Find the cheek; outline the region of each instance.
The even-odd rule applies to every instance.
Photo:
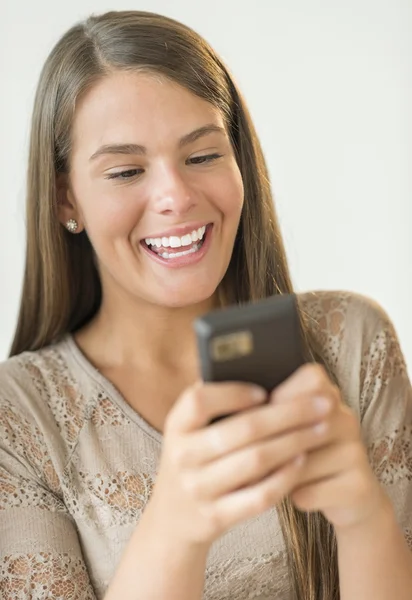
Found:
[[[87,196],[87,201],[83,203],[83,212],[85,225],[91,239],[96,238],[100,238],[127,237],[139,221],[143,212],[143,204],[136,201],[136,195],[125,188],[121,190],[111,190],[108,194],[107,190],[99,193]]]
[[[244,189],[242,179],[237,166],[232,169],[229,176],[227,175],[215,181],[215,192],[213,196],[216,200],[217,207],[226,217],[239,217],[243,206],[244,198]]]

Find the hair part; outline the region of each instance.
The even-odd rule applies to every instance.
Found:
[[[73,236],[59,223],[56,179],[59,174],[70,174],[71,133],[76,103],[98,81],[115,70],[148,71],[177,83],[220,110],[224,118],[243,181],[245,200],[230,264],[218,290],[224,304],[243,303],[293,291],[284,248],[275,213],[267,169],[260,145],[244,101],[227,69],[209,45],[191,29],[171,19],[147,12],[125,11],[93,16],[70,29],[55,46],[44,66],[36,94],[32,120],[27,183],[27,244],[23,291],[17,327],[10,355],[42,348],[79,329],[95,316],[101,304],[102,291],[92,247],[85,231]],[[278,509],[288,557],[293,600],[339,600],[336,540],[332,527],[320,513],[308,514],[299,512],[287,498]],[[325,364],[316,340],[302,312],[302,328],[309,358]]]

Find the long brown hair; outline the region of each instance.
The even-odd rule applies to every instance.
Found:
[[[93,16],[70,29],[55,46],[44,66],[37,91],[32,120],[27,189],[27,252],[23,291],[17,328],[10,355],[41,348],[78,329],[92,318],[100,308],[102,292],[91,245],[85,232],[72,236],[59,223],[57,213],[56,174],[70,172],[71,128],[76,101],[95,82],[114,70],[145,70],[166,76],[219,108],[223,114],[243,179],[245,202],[230,264],[219,290],[227,303],[240,303],[293,291],[285,253],[274,209],[267,169],[260,145],[243,99],[227,69],[213,50],[197,33],[174,20],[150,13],[131,11]],[[295,600],[335,600],[339,598],[336,542],[333,529],[321,514],[307,514],[296,510],[289,500],[285,500],[278,510],[288,556],[292,591]],[[309,356],[325,364],[315,337],[301,316]]]

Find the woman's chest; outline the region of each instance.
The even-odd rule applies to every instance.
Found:
[[[64,491],[66,504],[76,524],[83,553],[98,598],[102,598],[124,550],[151,496],[155,483],[161,455],[161,439],[132,421],[124,412],[104,403],[99,413],[94,414],[82,435],[66,469]],[[246,600],[287,599],[287,575],[282,538],[276,512],[272,510],[256,518],[240,524],[215,542],[209,554],[206,573],[204,600]]]
[[[113,370],[105,372],[105,376],[110,380],[119,392],[125,402],[139,415],[157,431],[163,432],[168,413],[181,396],[196,380],[196,373],[189,371],[182,373],[168,369],[147,369],[140,373],[131,369]]]

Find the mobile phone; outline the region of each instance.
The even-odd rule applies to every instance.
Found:
[[[201,375],[205,382],[239,381],[257,384],[270,392],[287,378],[306,361],[296,294],[282,294],[244,305],[237,305],[213,311],[195,320],[194,324],[201,367]]]

